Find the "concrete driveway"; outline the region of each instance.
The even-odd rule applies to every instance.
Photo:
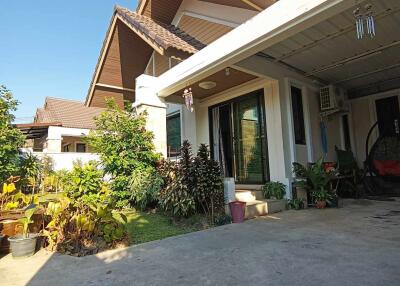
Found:
[[[320,210],[289,211],[270,217],[254,219],[242,224],[229,225],[213,229],[140,245],[124,249],[105,252],[95,256],[78,258],[41,252],[30,258],[21,260],[15,260],[8,256],[0,259],[0,285],[55,285],[59,286],[72,285],[241,285],[383,285],[400,285],[400,200],[391,202],[361,200],[357,201],[346,201],[345,208]]]

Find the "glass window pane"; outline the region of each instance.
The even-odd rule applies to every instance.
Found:
[[[178,155],[181,144],[181,133],[180,118],[180,114],[167,118],[167,138],[168,152],[168,156],[176,156]]]

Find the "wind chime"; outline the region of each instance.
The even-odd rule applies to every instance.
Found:
[[[183,94],[182,97],[184,98],[186,107],[190,112],[193,112],[194,109],[193,104],[194,104],[193,100],[193,96],[192,89],[190,88],[186,88],[188,89],[185,89]]]
[[[353,12],[354,16],[356,20],[356,29],[357,37],[359,40],[363,39],[365,35],[364,22],[365,21],[366,26],[367,30],[366,31],[368,35],[372,38],[376,35],[374,14],[373,12],[373,8],[371,4],[366,4],[364,8],[365,12],[364,15],[361,7],[357,7]]]

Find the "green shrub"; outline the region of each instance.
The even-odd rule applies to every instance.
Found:
[[[263,187],[262,192],[263,190],[263,194],[266,199],[275,199],[279,200],[283,199],[286,193],[286,185],[280,182],[267,182]]]
[[[214,222],[214,217],[215,213],[220,213],[224,211],[224,198],[223,177],[218,163],[210,158],[210,154],[207,145],[201,144],[198,151],[197,156],[194,160],[193,166],[194,188],[194,193],[196,204],[200,207],[202,211],[210,217],[211,222]]]
[[[96,118],[96,130],[93,130],[86,139],[90,146],[99,154],[105,173],[111,175],[111,185],[113,198],[116,200],[118,207],[128,206],[131,198],[130,188],[131,176],[132,172],[138,169],[145,169],[148,167],[154,167],[160,156],[155,151],[153,143],[153,134],[146,130],[146,113],[139,114],[128,108],[124,110],[120,109],[113,101],[108,101],[108,109]]]
[[[163,161],[157,169],[163,179],[162,189],[159,200],[161,207],[165,210],[171,212],[174,216],[181,217],[186,217],[191,215],[198,211],[202,212],[208,215],[212,223],[214,222],[214,215],[223,211],[224,207],[224,195],[222,174],[218,163],[211,159],[207,146],[203,144],[200,147],[197,156],[193,158],[191,150],[191,146],[188,141],[184,141],[181,148],[179,161],[175,163],[167,161]]]
[[[108,192],[104,192],[97,201],[86,204],[81,201],[73,204],[70,198],[64,197],[57,202],[51,202],[49,203],[45,214],[50,217],[50,221],[42,232],[43,236],[47,238],[48,248],[53,251],[55,250],[64,253],[80,256],[97,253],[98,251],[110,248],[119,243],[128,243],[128,238],[126,229],[123,222],[126,222],[126,217],[122,215],[118,215],[123,221],[115,217],[117,214],[113,212],[114,206],[109,199]]]
[[[30,190],[34,193],[40,182],[40,178],[41,164],[40,160],[34,155],[31,153],[20,153],[18,161],[18,174],[20,175],[21,179],[18,184],[20,188],[24,191],[30,191]]]
[[[151,206],[156,206],[158,202],[158,199],[163,180],[153,167],[146,167],[148,168],[134,170],[131,176],[130,185],[131,200],[131,204],[136,206],[143,210]]]
[[[84,165],[75,164],[72,170],[68,175],[68,182],[66,185],[64,190],[67,196],[71,199],[74,204],[78,204],[80,202],[86,203],[96,202],[102,194],[102,189],[105,184],[103,180],[103,171],[97,168],[97,162],[90,162]]]
[[[188,141],[184,141],[180,153],[180,160],[176,164],[164,161],[160,164],[159,170],[163,180],[163,188],[160,193],[159,198],[160,206],[166,211],[177,217],[187,217],[195,213],[196,207],[195,199],[193,194],[194,186],[193,177],[194,179],[193,168],[193,160],[191,151],[191,147]]]

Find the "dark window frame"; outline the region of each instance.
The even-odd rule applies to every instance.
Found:
[[[178,113],[168,116],[167,117],[166,122],[167,128],[167,156],[170,157],[175,157],[179,155],[179,150],[181,145],[182,137],[181,115],[179,111]],[[171,120],[176,120],[178,117],[179,125],[179,138],[177,146],[172,146],[174,147],[173,149],[175,150],[171,150],[169,130],[168,125],[168,121]]]
[[[306,135],[304,115],[303,97],[303,93],[302,89],[296,86],[292,85],[290,86],[291,98],[291,103],[293,123],[294,136],[296,145],[307,145],[306,139]]]
[[[70,143],[63,145],[62,153],[63,152],[67,152],[65,153],[71,152],[70,149],[71,144]]]
[[[86,143],[76,143],[75,147],[76,149],[76,151],[75,149],[76,153],[86,153],[87,151],[87,147]],[[83,152],[78,150],[78,146],[84,146],[84,150]]]

